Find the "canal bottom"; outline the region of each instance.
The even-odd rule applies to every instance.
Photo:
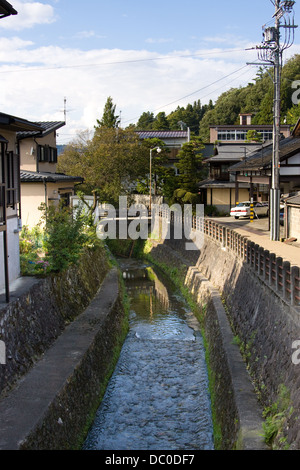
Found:
[[[130,329],[122,349],[117,365],[108,385],[105,395],[83,446],[83,450],[213,450],[213,435],[211,411],[204,346],[198,322],[181,295],[165,277],[151,265],[135,260],[119,260],[130,301]]]

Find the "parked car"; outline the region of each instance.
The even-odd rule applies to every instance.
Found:
[[[258,203],[254,203],[254,210],[256,217],[263,216],[268,216],[269,214],[269,206],[268,202],[256,202]]]
[[[280,211],[280,225],[284,225],[284,214],[285,210],[284,212],[284,207],[282,208],[281,206]]]
[[[231,208],[230,215],[235,217],[235,219],[239,219],[241,217],[250,217],[250,202],[248,201],[244,202],[242,202],[235,206],[236,207]]]
[[[236,206],[231,209],[230,215],[235,217],[235,219],[239,219],[241,217],[250,217],[250,203],[249,201],[245,201],[240,203]],[[269,212],[269,208],[268,203],[259,203],[259,202],[253,204],[254,208],[254,217],[264,216],[268,216]]]

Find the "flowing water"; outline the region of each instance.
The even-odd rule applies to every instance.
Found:
[[[150,265],[132,260],[121,260],[120,263],[130,300],[130,329],[124,344],[115,370],[83,447],[86,450],[213,450],[213,434],[208,381],[203,341],[197,321],[178,291]]]

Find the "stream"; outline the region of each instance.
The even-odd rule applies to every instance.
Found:
[[[204,344],[198,322],[180,293],[164,275],[148,263],[130,259],[119,259],[120,265],[130,301],[129,332],[126,338],[116,367],[107,387],[105,394],[83,446],[83,450],[213,450],[213,431]]]

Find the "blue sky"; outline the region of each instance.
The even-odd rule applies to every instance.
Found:
[[[58,143],[66,143],[79,133],[86,130],[92,132],[96,119],[101,117],[107,97],[112,97],[124,126],[136,121],[144,111],[169,113],[177,107],[199,99],[204,104],[211,98],[214,102],[220,94],[232,87],[244,86],[255,77],[257,68],[245,64],[257,59],[256,51],[245,51],[250,47],[260,43],[262,39],[262,25],[273,19],[274,7],[270,0],[255,0],[248,2],[216,0],[212,2],[197,0],[153,0],[149,2],[142,0],[40,0],[9,0],[17,10],[19,15],[0,20],[0,111],[9,113],[32,120],[63,120],[63,101],[67,100],[67,125],[62,129],[58,139]],[[295,43],[285,56],[285,59],[300,51],[299,30],[296,30]],[[298,19],[296,3],[296,24]]]

